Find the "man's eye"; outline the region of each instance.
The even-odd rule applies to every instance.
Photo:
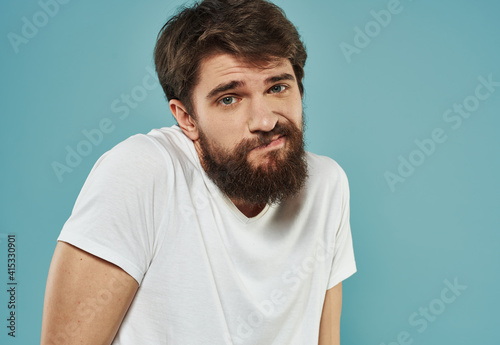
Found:
[[[279,93],[283,91],[287,87],[284,85],[275,85],[271,87],[270,92],[275,93]]]
[[[235,103],[236,99],[235,97],[230,96],[222,98],[219,102],[220,102],[224,105],[230,105],[234,103]]]

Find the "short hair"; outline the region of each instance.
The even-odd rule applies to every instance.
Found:
[[[181,101],[190,115],[194,117],[191,94],[199,79],[199,65],[203,59],[215,53],[229,53],[257,66],[263,63],[274,61],[283,57],[289,60],[293,68],[301,95],[303,95],[304,66],[307,58],[305,47],[295,26],[289,21],[281,8],[266,0],[205,0],[196,3],[191,7],[184,7],[163,26],[158,35],[154,53],[154,59],[159,80],[168,100],[177,99]]]

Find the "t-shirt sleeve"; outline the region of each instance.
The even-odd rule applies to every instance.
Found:
[[[354,254],[350,223],[350,196],[348,180],[344,171],[339,165],[340,173],[339,180],[342,187],[341,189],[342,197],[340,216],[341,214],[340,224],[336,232],[335,237],[333,259],[327,289],[329,289],[335,286],[352,275],[357,271]]]
[[[156,219],[154,210],[159,208],[162,201],[161,194],[166,194],[164,181],[165,175],[165,164],[162,164],[162,156],[154,141],[141,133],[127,139],[102,155],[94,165],[79,194],[69,219],[65,223],[57,240],[66,242],[118,266],[130,275],[140,284],[148,268],[155,250],[159,235],[156,229],[160,219]]]

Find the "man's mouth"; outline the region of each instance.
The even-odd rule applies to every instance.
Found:
[[[277,137],[273,139],[267,144],[261,145],[256,147],[251,150],[253,151],[257,151],[265,149],[269,149],[282,146],[285,142],[285,140],[286,140],[284,135],[278,135],[280,136],[275,136]]]

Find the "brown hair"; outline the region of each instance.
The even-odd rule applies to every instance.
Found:
[[[291,63],[295,73],[301,95],[303,95],[303,87],[304,67],[307,56],[305,48],[295,27],[286,17],[283,11],[277,6],[265,0],[205,0],[188,8],[183,8],[165,24],[159,32],[154,52],[156,70],[161,85],[168,100],[177,99],[183,102],[189,114],[193,116],[191,97],[192,90],[198,81],[198,68],[202,59],[216,52],[227,53],[240,57],[253,64],[257,65],[264,62],[270,62],[278,58],[287,58]]]

